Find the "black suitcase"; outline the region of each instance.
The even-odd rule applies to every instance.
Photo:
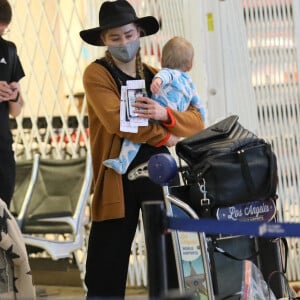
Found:
[[[208,237],[208,242],[211,264],[212,279],[215,297],[216,300],[226,299],[235,300],[240,299],[240,294],[242,290],[242,283],[244,275],[243,264],[246,259],[252,261],[259,269],[261,271],[265,281],[269,284],[272,291],[277,299],[284,297],[284,282],[283,278],[279,273],[283,271],[283,267],[282,262],[280,246],[280,240],[276,240],[263,238],[259,238],[244,236],[228,236],[218,237]]]

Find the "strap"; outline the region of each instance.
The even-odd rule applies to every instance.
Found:
[[[257,251],[252,255],[248,257],[244,258],[240,258],[233,255],[223,249],[218,245],[217,240],[215,237],[212,237],[212,242],[213,248],[215,252],[220,253],[227,257],[238,261],[249,260],[253,259],[254,258],[259,255],[259,251]],[[288,246],[287,239],[283,237],[279,239],[283,242],[282,243],[284,248],[284,259],[282,267],[282,273],[286,273],[287,266],[288,252]]]
[[[122,82],[121,81],[115,68],[114,68],[109,64],[105,58],[100,58],[102,59],[97,59],[95,62],[101,65],[107,69],[112,76],[116,83],[118,87],[119,91],[121,91]]]
[[[282,267],[283,269],[283,273],[286,273],[287,266],[288,252],[288,246],[287,239],[283,237],[283,238],[280,239],[282,242],[284,249],[284,262]]]
[[[271,196],[275,195],[276,191],[277,179],[277,166],[276,157],[273,153],[271,147],[271,145],[267,143],[266,146],[266,153],[269,159],[269,163],[270,167],[269,169],[270,175],[270,180],[269,191],[271,194]]]
[[[241,150],[236,153],[238,153],[238,157],[240,162],[243,176],[245,180],[245,182],[250,193],[253,194],[255,187],[252,177],[249,167],[246,155],[245,156],[244,150]]]
[[[267,194],[271,197],[275,196],[276,190],[276,184],[277,180],[276,178],[277,174],[276,165],[276,158],[271,149],[271,145],[267,143],[263,142],[262,146],[264,146],[266,156],[267,156],[269,164],[269,183],[267,187],[266,185],[266,194]],[[253,178],[251,174],[249,164],[247,158],[247,156],[243,150],[239,151],[238,150],[238,155],[240,162],[243,176],[245,180],[245,182],[250,193],[253,193],[255,189],[255,186]]]
[[[109,64],[105,58],[106,57],[102,57],[104,58],[98,59],[94,62],[97,63],[105,67],[112,76],[116,83],[118,87],[119,91],[121,91],[121,87],[122,85],[126,85],[126,80],[130,79],[131,77],[122,72],[117,68]],[[154,76],[154,71],[150,68],[149,68],[147,64],[143,63],[143,68],[146,86],[147,96],[151,95],[150,84],[151,83]],[[135,78],[138,79],[140,78]]]
[[[217,239],[213,238],[212,242],[214,246],[214,251],[218,253],[220,253],[229,258],[239,261],[250,260],[258,256],[259,252],[256,251],[251,255],[247,257],[242,257],[244,258],[237,257],[231,254],[219,246],[217,242]]]

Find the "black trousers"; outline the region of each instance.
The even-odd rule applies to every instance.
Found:
[[[8,208],[9,208],[12,196],[13,196],[14,189],[15,183],[15,162],[14,155],[13,151],[9,150],[10,151],[6,150],[4,151],[0,150],[0,198],[7,204]]]
[[[139,218],[139,214],[142,202],[149,200],[163,200],[163,193],[161,187],[153,183],[147,178],[141,178],[134,181],[128,181],[127,174],[123,174],[123,183],[125,199],[125,218],[98,222],[92,222],[92,225],[89,239],[88,252],[86,266],[86,273],[85,282],[88,290],[87,295],[87,299],[105,299],[110,298],[123,299],[125,294],[128,266],[132,242],[134,238]],[[141,146],[139,154],[132,163],[129,170],[142,163],[148,160],[149,157],[157,152],[166,152],[168,151],[147,146]],[[169,261],[168,266],[170,270],[169,286],[174,287],[178,285],[175,265],[174,252],[172,249],[171,241],[169,238],[167,249],[169,249],[167,255]]]

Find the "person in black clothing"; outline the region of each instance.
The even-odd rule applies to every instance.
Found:
[[[127,0],[104,1],[99,10],[99,26],[80,31],[80,35],[84,42],[94,46],[107,47],[104,57],[97,59],[89,64],[86,68],[83,75],[83,82],[88,108],[91,152],[93,163],[93,196],[91,213],[92,217],[92,223],[89,237],[86,266],[85,282],[87,290],[87,299],[124,299],[125,295],[131,247],[139,220],[140,209],[146,201],[163,200],[163,192],[161,187],[153,182],[148,178],[141,178],[131,181],[128,177],[129,172],[139,165],[148,161],[152,155],[160,153],[170,153],[167,147],[175,145],[181,136],[189,136],[203,129],[204,123],[201,115],[192,105],[185,111],[179,111],[159,105],[155,100],[151,99],[150,85],[154,76],[158,70],[142,61],[142,52],[140,48],[140,39],[156,33],[159,29],[159,22],[152,16],[138,17],[134,9]],[[122,86],[126,86],[128,81],[143,80],[145,84],[145,93],[149,96],[137,96],[138,101],[131,105],[136,109],[132,112],[140,117],[158,120],[162,122],[149,122],[148,126],[139,126],[137,133],[128,132],[120,127],[121,94]],[[110,168],[105,168],[102,161],[118,156],[124,139],[142,144],[136,156],[129,166],[126,173],[121,175]],[[178,283],[174,255],[169,234],[166,243],[168,278],[168,289],[178,288]],[[173,184],[180,184],[176,177]]]
[[[12,11],[10,3],[6,0],[0,0],[0,198],[7,204],[8,208],[14,191],[15,177],[15,164],[14,153],[12,148],[13,140],[9,125],[9,116],[16,117],[20,114],[23,106],[23,101],[20,89],[19,80],[26,75],[25,74],[18,56],[15,44],[4,39],[3,37],[7,31],[12,18]]]

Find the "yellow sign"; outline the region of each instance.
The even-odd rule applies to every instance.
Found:
[[[208,13],[207,16],[207,24],[208,30],[209,32],[213,32],[214,30],[214,20],[213,15],[212,13]]]

